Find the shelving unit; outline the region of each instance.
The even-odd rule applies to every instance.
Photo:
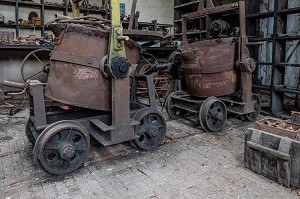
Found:
[[[299,24],[299,18],[298,14],[300,13],[300,2],[296,7],[292,5],[297,1],[281,0],[274,0],[274,5],[267,4],[267,1],[263,2],[258,1],[246,0],[247,10],[246,9],[247,17],[247,30],[249,37],[249,41],[260,41],[264,43],[261,47],[254,47],[250,46],[250,51],[252,55],[257,61],[257,66],[256,73],[254,78],[256,83],[253,85],[254,89],[266,92],[270,95],[270,107],[272,115],[281,116],[285,115],[284,100],[285,96],[291,94],[300,95],[300,90],[297,90],[297,86],[290,86],[286,85],[286,79],[290,78],[288,73],[289,67],[300,67],[300,63],[294,63],[289,60],[289,57],[295,56],[295,53],[297,53],[300,42],[300,30],[292,34],[287,28],[291,29],[291,21],[294,21],[294,24]],[[272,26],[273,28],[271,34],[265,35],[261,35],[261,32],[266,32],[266,27],[261,24],[266,21],[268,22],[267,26]],[[263,50],[267,53],[269,51],[271,55],[270,58],[262,56],[262,53],[258,53]],[[271,78],[271,81],[265,80],[267,76]],[[262,70],[268,71],[262,75]],[[299,85],[299,76],[297,80]],[[264,78],[264,82],[260,81]],[[297,44],[294,46],[290,45]]]
[[[15,7],[15,16],[14,18],[15,24],[11,24],[3,23],[5,24],[0,24],[0,31],[2,27],[3,28],[10,28],[14,30],[15,34],[15,38],[21,37],[20,36],[20,30],[25,29],[34,29],[40,31],[40,35],[44,35],[46,29],[48,28],[43,24],[47,24],[45,23],[49,22],[45,20],[45,12],[48,11],[58,11],[63,12],[64,15],[68,15],[68,13],[72,11],[72,8],[66,5],[61,5],[49,4],[44,0],[36,0],[40,2],[31,2],[16,0],[0,0],[0,6],[3,5],[12,6],[10,7]],[[41,19],[41,26],[36,26],[32,24],[28,25],[21,24],[18,20],[21,18],[20,13],[22,9],[31,9],[34,11],[36,11]],[[105,10],[101,9],[80,9],[81,13],[84,15],[95,14],[99,14],[101,15],[105,13]],[[0,45],[0,49],[10,49],[17,48],[15,44],[11,47],[7,45]],[[28,48],[33,49],[35,48],[30,46],[26,45]],[[23,46],[21,49],[27,48]],[[41,46],[37,46],[36,48],[39,48]]]
[[[174,0],[174,38],[177,40],[181,40],[182,34],[182,21],[183,23],[182,17],[185,16],[189,16],[189,20],[187,22],[186,20],[187,30],[187,35],[188,39],[192,39],[200,40],[207,39],[208,35],[208,34],[207,30],[209,26],[211,21],[211,17],[201,16],[195,16],[191,18],[192,13],[196,12],[197,11],[202,10],[211,6],[218,6],[235,2],[239,1],[237,0]],[[209,11],[208,14],[210,14]],[[235,19],[232,20],[235,21]]]
[[[199,4],[200,1],[198,0],[174,0],[174,36],[176,40],[181,40],[182,30],[182,14],[192,13],[193,12],[197,11]],[[196,34],[194,33],[191,30],[190,34]],[[193,23],[192,21],[191,23]]]

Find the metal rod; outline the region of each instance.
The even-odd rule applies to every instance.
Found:
[[[22,89],[26,88],[26,84],[24,83],[19,83],[5,80],[1,82],[0,81],[0,85],[6,86],[9,87],[18,88]]]
[[[132,30],[135,17],[135,13],[136,9],[137,0],[133,0],[131,11],[130,19],[128,29],[131,30]]]
[[[25,118],[25,116],[14,116],[4,115],[0,115],[0,118],[10,118],[14,119],[21,118]]]

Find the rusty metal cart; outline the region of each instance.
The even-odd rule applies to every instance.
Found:
[[[227,112],[231,112],[242,116],[252,121],[256,119],[260,111],[260,98],[252,93],[252,73],[256,67],[256,61],[249,57],[248,45],[257,45],[260,43],[249,43],[246,36],[245,17],[245,2],[242,1],[225,5],[214,7],[212,1],[207,1],[205,6],[204,1],[200,1],[198,11],[191,13],[182,15],[182,44],[177,52],[177,56],[181,59],[181,67],[186,91],[177,91],[173,93],[168,97],[166,105],[168,113],[172,119],[177,119],[187,114],[198,114],[200,126],[207,131],[218,131],[224,126],[227,116]],[[191,21],[193,26],[193,24],[197,18],[199,24],[197,32],[189,32]],[[199,37],[190,37],[194,34],[199,35]]]
[[[152,150],[159,146],[163,141],[166,131],[166,123],[163,115],[156,110],[153,80],[153,76],[147,74],[143,77],[149,84],[149,105],[140,103],[135,96],[134,87],[130,87],[131,78],[134,78],[134,70],[142,49],[137,43],[127,37],[133,35],[148,37],[162,37],[162,35],[148,31],[127,30],[124,34],[120,21],[120,13],[119,0],[113,0],[111,4],[111,21],[89,17],[69,19],[63,17],[56,22],[48,25],[55,35],[54,48],[51,52],[50,63],[45,65],[44,72],[48,73],[48,79],[46,84],[36,80],[27,80],[29,90],[30,106],[30,117],[26,126],[26,134],[29,140],[34,146],[33,154],[36,163],[49,173],[57,175],[62,175],[72,172],[82,166],[86,159],[90,148],[90,136],[104,146],[112,145],[128,141],[132,144],[144,150]]]

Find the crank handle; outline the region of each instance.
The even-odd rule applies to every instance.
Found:
[[[124,41],[128,41],[129,39],[129,37],[127,36],[118,36],[117,38],[119,42]]]

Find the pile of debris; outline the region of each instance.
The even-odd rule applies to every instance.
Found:
[[[295,131],[292,126],[288,125],[285,121],[281,120],[277,120],[274,122],[273,122],[269,120],[268,120],[263,123],[269,126],[278,128],[285,129],[291,131]]]
[[[286,121],[274,118],[266,118],[255,122],[257,123],[256,124],[256,129],[268,132],[274,134],[290,138],[299,140],[300,136],[300,125],[293,123],[289,121]]]

